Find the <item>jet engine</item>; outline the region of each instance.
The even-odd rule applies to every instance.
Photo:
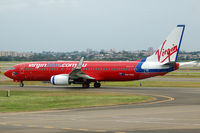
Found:
[[[61,74],[59,75],[55,75],[51,77],[51,80],[50,80],[53,85],[69,85],[69,75],[67,74]]]

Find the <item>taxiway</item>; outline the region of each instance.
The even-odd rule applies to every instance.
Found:
[[[0,133],[34,133],[36,132],[41,133],[61,133],[65,132],[70,133],[75,132],[73,133],[96,132],[126,133],[138,132],[136,133],[160,133],[158,132],[167,133],[177,132],[184,133],[189,132],[196,133],[200,133],[200,88],[147,88],[139,87],[141,88],[121,87],[103,87],[99,89],[90,88],[92,89],[84,89],[84,91],[114,92],[140,94],[150,95],[157,98],[159,100],[147,103],[135,104],[113,106],[99,107],[89,108],[71,109],[55,110],[45,111],[31,112],[9,113],[0,113]],[[23,89],[27,90],[67,90],[71,89],[75,90],[79,90],[82,88],[55,87],[33,86],[25,86]],[[0,89],[21,89],[23,88],[12,86],[0,86]]]

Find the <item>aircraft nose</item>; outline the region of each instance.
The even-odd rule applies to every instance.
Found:
[[[4,75],[7,77],[12,78],[12,74],[11,70],[8,70],[4,72]]]

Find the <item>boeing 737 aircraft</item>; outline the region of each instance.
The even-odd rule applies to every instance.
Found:
[[[185,27],[185,25],[178,25],[163,42],[163,44],[156,50],[154,54],[150,56],[137,61],[84,61],[83,56],[79,62],[75,61],[66,61],[44,62],[37,62],[23,63],[15,65],[12,69],[7,70],[4,74],[15,81],[20,82],[20,86],[22,87],[24,86],[23,81],[50,81],[54,85],[63,85],[78,84],[82,84],[83,88],[87,88],[90,87],[90,83],[94,81],[94,87],[97,88],[101,87],[100,81],[125,81],[138,80],[156,76],[160,75],[164,75],[167,73],[178,69],[180,64],[177,61],[178,56]]]

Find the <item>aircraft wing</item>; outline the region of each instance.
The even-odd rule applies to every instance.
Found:
[[[73,71],[69,74],[69,78],[72,79],[77,79],[81,78],[86,79],[96,79],[88,75],[83,72],[82,71],[82,67],[84,59],[84,58],[83,56]]]

